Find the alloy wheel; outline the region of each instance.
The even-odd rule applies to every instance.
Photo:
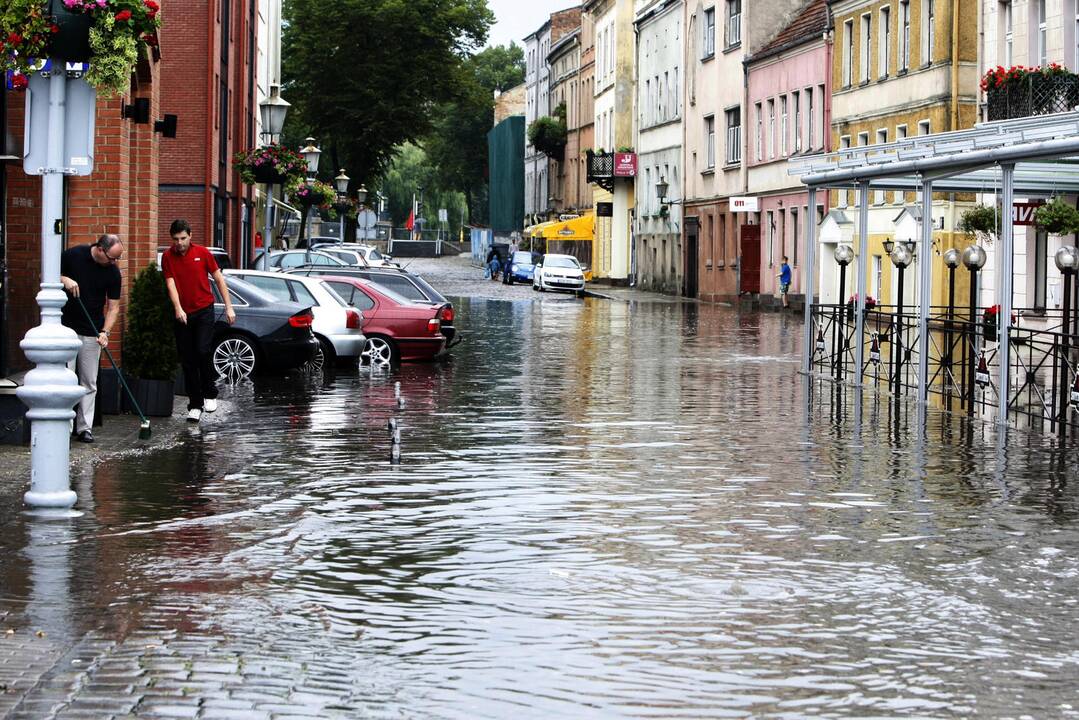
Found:
[[[212,360],[214,368],[220,377],[227,382],[234,383],[247,378],[253,373],[256,361],[256,353],[254,347],[246,339],[233,337],[224,339],[215,349]]]
[[[374,367],[383,368],[391,366],[393,355],[393,349],[391,345],[387,340],[377,337],[370,337],[367,342],[361,357],[361,362],[368,364]]]

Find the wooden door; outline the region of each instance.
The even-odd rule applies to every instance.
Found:
[[[740,286],[739,290],[740,294],[759,294],[761,290],[761,229],[759,225],[742,225],[740,229],[740,251],[739,256]]]
[[[696,218],[687,218],[685,223],[686,231],[686,246],[684,251],[685,255],[683,296],[691,298],[698,297],[699,277],[699,226]]]

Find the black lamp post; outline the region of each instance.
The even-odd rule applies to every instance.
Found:
[[[1072,277],[1079,268],[1079,250],[1071,246],[1063,246],[1057,250],[1054,257],[1055,263],[1063,276],[1063,318],[1061,338],[1061,370],[1059,386],[1060,400],[1060,425],[1059,434],[1061,438],[1066,437],[1067,423],[1070,414],[1069,410],[1070,390],[1071,385],[1068,370],[1068,363],[1070,347],[1071,315],[1071,295]]]
[[[840,271],[839,280],[839,291],[837,316],[833,319],[833,356],[835,360],[835,376],[837,383],[841,380],[843,369],[843,357],[846,350],[845,313],[844,306],[846,267],[854,260],[854,252],[849,245],[838,244],[833,254]],[[836,343],[838,328],[838,349]]]
[[[977,337],[976,314],[977,282],[977,273],[985,265],[987,255],[984,249],[976,245],[970,245],[963,251],[962,260],[970,272],[969,315],[969,330],[964,330],[964,356],[970,349],[970,356],[969,361],[964,357],[964,382],[967,395],[967,411],[968,417],[973,417],[975,394],[975,384],[974,379],[976,370],[977,356],[973,346]],[[969,331],[969,340],[966,338]]]
[[[902,390],[901,375],[904,357],[903,328],[904,296],[904,277],[905,269],[910,265],[914,258],[912,250],[913,243],[905,242],[893,243],[889,241],[885,241],[884,245],[898,271],[897,306],[894,323],[893,340],[894,359],[893,364],[893,392],[896,397],[900,396]]]
[[[943,360],[945,368],[944,380],[945,384],[944,388],[946,400],[946,410],[951,411],[951,374],[954,358],[954,350],[952,342],[952,334],[954,319],[955,291],[955,271],[961,261],[961,255],[959,251],[953,248],[946,251],[943,256],[943,261],[948,268],[949,276],[949,286],[947,320],[945,327],[945,350]]]

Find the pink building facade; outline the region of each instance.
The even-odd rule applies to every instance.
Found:
[[[790,300],[800,305],[803,298],[802,265],[805,259],[805,222],[819,223],[827,211],[827,194],[818,192],[816,208],[808,208],[808,195],[803,186],[787,173],[788,161],[795,157],[830,151],[831,45],[824,40],[829,24],[826,0],[814,0],[765,46],[746,61],[747,81],[747,140],[746,144],[747,188],[753,189],[748,205],[757,209],[747,214],[748,223],[760,226],[760,258],[742,254],[742,296],[756,294],[763,307],[780,303],[779,274],[785,255],[793,271]]]

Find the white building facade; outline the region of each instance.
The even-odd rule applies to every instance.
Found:
[[[549,162],[547,156],[532,147],[527,138],[528,128],[540,117],[547,116],[551,112],[549,94],[550,80],[547,60],[551,45],[550,21],[525,38],[526,80],[526,93],[525,183],[525,206],[526,223],[532,224],[543,220],[549,207]]]

